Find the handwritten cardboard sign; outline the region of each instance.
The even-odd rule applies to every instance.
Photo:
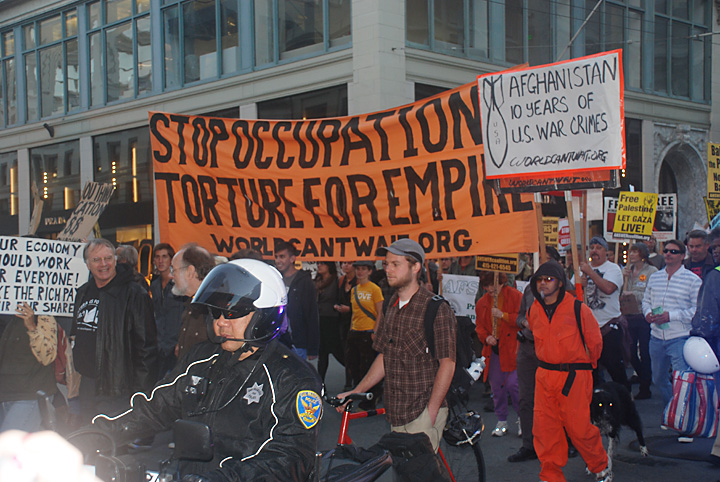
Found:
[[[657,193],[629,192],[621,192],[618,203],[613,232],[614,238],[627,239],[641,239],[646,240],[651,238],[654,222],[658,199]]]
[[[107,205],[112,195],[114,188],[113,184],[105,184],[94,182],[87,182],[83,189],[81,199],[64,228],[58,236],[58,239],[69,241],[80,241],[86,239],[96,223],[99,217]]]
[[[526,177],[540,174],[557,175],[575,171],[604,170],[625,168],[625,153],[622,52],[616,50],[572,60],[525,69],[507,71],[479,76],[478,83],[486,161],[486,177],[490,179],[506,177]]]
[[[46,314],[60,316],[72,316],[75,296],[78,287],[88,281],[88,270],[83,258],[84,244],[40,239],[0,236],[0,314],[15,314],[18,303],[27,302],[37,314]]]

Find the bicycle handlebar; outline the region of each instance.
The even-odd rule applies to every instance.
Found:
[[[347,397],[343,398],[331,397],[325,396],[325,401],[332,406],[337,407],[341,406],[350,401],[361,401],[368,400],[368,401],[373,399],[373,393],[369,392],[364,393],[350,393]]]

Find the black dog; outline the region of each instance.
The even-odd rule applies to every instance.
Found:
[[[590,410],[592,423],[597,426],[602,434],[608,436],[608,464],[611,469],[614,447],[619,438],[619,432],[622,425],[628,426],[635,431],[640,447],[640,453],[646,457],[649,453],[645,443],[642,431],[642,423],[634,402],[627,388],[621,384],[614,382],[605,382],[594,388]]]

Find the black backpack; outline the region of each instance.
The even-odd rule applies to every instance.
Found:
[[[473,347],[472,338],[475,332],[475,326],[470,318],[466,316],[455,316],[457,321],[456,338],[456,361],[455,370],[450,388],[446,397],[451,407],[457,402],[467,402],[469,388],[474,381],[467,369],[476,357]],[[425,336],[430,354],[435,357],[435,346],[434,323],[439,308],[442,303],[449,303],[442,296],[436,295],[429,302],[425,312],[424,325]]]

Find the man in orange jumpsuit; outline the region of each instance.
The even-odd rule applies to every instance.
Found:
[[[578,326],[575,309],[575,298],[564,290],[565,274],[560,264],[552,260],[541,266],[531,279],[530,284],[536,300],[528,311],[527,319],[534,336],[539,366],[536,375],[533,436],[535,450],[541,463],[540,479],[549,482],[566,481],[561,468],[567,463],[568,449],[565,432],[586,462],[588,469],[595,474],[597,481],[608,482],[613,479],[598,428],[592,425],[590,417],[590,404],[592,396],[592,369],[596,366],[602,350],[602,339],[598,325],[590,309],[584,304],[580,306],[581,333]]]

